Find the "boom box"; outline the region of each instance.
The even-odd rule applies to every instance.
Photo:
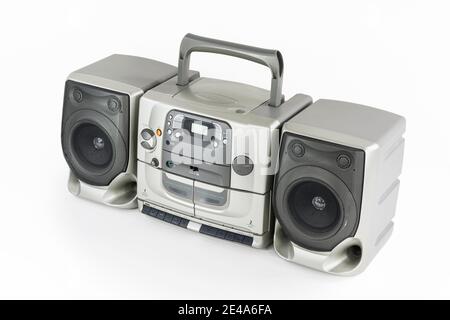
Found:
[[[398,193],[404,146],[405,119],[395,114],[366,106],[334,100],[319,100],[314,103],[309,95],[297,94],[286,101],[282,93],[284,66],[280,51],[258,48],[186,34],[180,46],[178,68],[154,60],[122,55],[114,55],[72,73],[66,81],[61,135],[63,154],[70,168],[69,189],[75,195],[118,208],[139,208],[140,212],[161,221],[210,236],[257,248],[265,248],[273,242],[276,253],[285,260],[336,275],[354,275],[364,270],[391,235]],[[270,91],[242,83],[202,77],[198,72],[189,70],[190,56],[194,51],[227,55],[261,64],[270,69],[271,81]]]

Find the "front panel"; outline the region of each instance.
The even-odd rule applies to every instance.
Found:
[[[129,95],[72,81],[67,81],[65,90],[62,129],[61,134],[62,146],[65,158],[72,171],[80,180],[93,185],[106,186],[120,173],[126,171],[128,163],[129,137]]]
[[[358,225],[361,207],[364,172],[364,151],[315,139],[289,133],[284,133],[280,156],[280,170],[276,178],[274,193],[274,204],[277,218],[282,226],[284,231],[293,242],[304,248],[319,251],[329,251],[345,239],[354,235]]]
[[[231,129],[229,125],[223,121],[215,120],[201,116],[175,110],[171,110],[166,116],[163,138],[162,166],[163,170],[196,180],[224,187],[229,187],[231,171],[230,163],[231,159],[231,144],[232,140]]]

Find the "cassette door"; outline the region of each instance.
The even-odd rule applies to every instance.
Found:
[[[269,194],[257,194],[244,191],[232,190],[227,188],[223,188],[196,181],[194,183],[194,194],[195,216],[198,218],[207,220],[243,231],[261,235],[269,230],[270,210],[270,198]]]
[[[172,210],[174,210],[185,215],[194,216],[193,191],[193,181],[189,179],[177,176],[163,171],[140,161],[138,163],[138,176],[145,177],[144,179],[140,178],[138,185],[138,195],[141,200]]]

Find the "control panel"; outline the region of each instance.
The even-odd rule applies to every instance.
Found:
[[[171,110],[166,117],[165,127],[163,135],[163,150],[186,157],[209,163],[229,166],[231,162],[231,144],[232,140],[231,127],[225,122],[175,110]]]
[[[230,126],[225,122],[175,110],[171,110],[167,115],[166,118],[163,136],[162,167],[164,171],[172,173],[195,180],[223,187],[230,187],[231,168],[232,134]]]

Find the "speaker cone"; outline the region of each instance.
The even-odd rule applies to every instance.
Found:
[[[328,187],[321,183],[313,181],[300,182],[291,189],[287,197],[289,212],[298,224],[299,223],[304,228],[315,233],[321,233],[328,232],[336,227],[340,220],[341,210],[337,199],[333,192]]]
[[[99,169],[103,169],[111,165],[113,158],[113,147],[109,136],[99,127],[94,124],[86,123],[78,126],[74,131],[72,137],[72,144],[74,147],[74,153],[81,165],[90,171],[95,171]]]
[[[355,201],[351,192],[343,181],[336,175],[327,170],[314,166],[297,166],[278,178],[274,188],[274,208],[276,217],[284,232],[290,240],[301,247],[317,251],[329,251],[345,239],[354,235],[358,222],[358,213]]]

